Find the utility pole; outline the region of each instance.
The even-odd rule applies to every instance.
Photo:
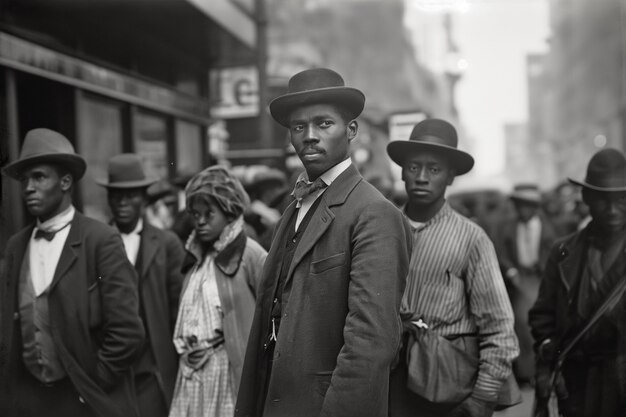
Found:
[[[256,51],[258,75],[258,81],[259,113],[258,117],[259,123],[259,142],[260,148],[272,148],[272,136],[271,127],[266,108],[268,99],[267,64],[268,49],[267,40],[267,17],[265,7],[265,0],[255,0],[255,8],[257,37]]]

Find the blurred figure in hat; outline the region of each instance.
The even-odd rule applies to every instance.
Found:
[[[294,198],[278,223],[263,272],[262,287],[249,340],[235,416],[311,416],[376,417],[388,415],[388,380],[391,364],[397,352],[401,330],[398,313],[400,300],[408,267],[411,240],[408,227],[400,212],[360,175],[349,157],[350,143],[357,137],[358,125],[357,118],[364,108],[365,98],[361,91],[345,86],[341,75],[329,69],[318,68],[301,71],[290,79],[287,93],[270,102],[270,112],[275,120],[288,129],[292,144],[305,169],[293,191]]]
[[[140,158],[137,154],[127,153],[114,156],[108,160],[108,179],[96,179],[97,183],[107,189],[109,207],[113,215],[112,225],[118,229],[122,238],[127,258],[134,266],[139,279],[140,313],[147,335],[147,339],[133,365],[134,383],[141,417],[166,417],[172,400],[178,365],[178,359],[172,340],[183,276],[180,272],[184,257],[184,250],[177,236],[171,232],[159,229],[145,219],[145,209],[148,202],[148,188],[156,183],[155,179],[146,177]]]
[[[21,183],[23,199],[35,222],[12,237],[7,245],[6,268],[0,292],[0,416],[83,416],[120,417],[137,416],[136,401],[132,388],[131,367],[144,341],[144,330],[138,311],[137,275],[125,254],[122,240],[113,228],[82,215],[72,205],[72,191],[86,170],[86,163],[65,136],[49,129],[39,128],[27,133],[18,159],[5,167],[4,173]]]
[[[515,316],[515,328],[520,347],[520,355],[514,363],[514,373],[519,383],[531,383],[534,376],[534,363],[533,340],[528,323],[528,312],[537,297],[542,272],[545,267],[549,251],[557,236],[552,225],[541,211],[542,195],[537,185],[529,183],[515,185],[510,197],[515,212],[514,216],[503,220],[497,229],[495,241],[500,265],[509,293]]]
[[[599,416],[616,417],[626,415],[626,297],[624,293],[626,289],[626,159],[623,152],[609,148],[597,152],[589,161],[585,180],[569,179],[570,182],[582,188],[582,199],[588,207],[592,220],[584,229],[556,242],[551,250],[541,283],[538,298],[529,314],[529,321],[535,340],[537,354],[536,395],[541,402],[547,403],[550,393],[550,376],[558,355],[589,321],[599,307],[611,296],[616,299],[600,318],[573,347],[565,357],[556,384],[560,413],[565,417],[584,417]]]
[[[492,242],[481,227],[454,211],[446,200],[445,193],[456,177],[470,171],[475,163],[471,155],[457,148],[458,140],[456,130],[448,121],[427,118],[413,127],[409,140],[391,141],[387,147],[388,156],[402,168],[402,177],[407,195],[407,203],[402,209],[412,227],[414,243],[401,311],[405,328],[404,347],[400,354],[400,363],[391,375],[390,416],[491,416],[497,404],[500,392],[511,371],[511,364],[519,351],[513,329],[513,315]],[[444,376],[425,375],[423,369],[413,369],[408,365],[413,359],[416,364],[421,358],[410,358],[412,343],[425,325],[430,331],[451,341],[478,363],[477,376],[468,396],[459,403],[436,403],[438,398],[425,391],[414,392],[406,386],[415,377],[422,381],[411,386],[445,386]],[[459,390],[462,381],[458,380],[445,389],[449,391]],[[423,352],[426,356],[437,352]]]
[[[177,189],[167,180],[163,179],[156,182],[147,188],[147,203],[145,211],[145,216],[147,221],[154,226],[163,230],[170,230],[173,226],[178,213],[178,208],[179,202]]]

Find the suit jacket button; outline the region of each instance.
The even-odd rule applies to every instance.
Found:
[[[14,312],[13,316],[13,320],[18,320],[20,317],[19,312]]]

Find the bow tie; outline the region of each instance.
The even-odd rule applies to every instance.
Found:
[[[36,240],[38,240],[42,238],[48,241],[52,241],[54,238],[55,234],[69,226],[72,222],[68,222],[66,225],[57,230],[53,231],[46,231],[41,229],[37,229],[35,233],[34,238]]]
[[[46,231],[39,229],[35,232],[34,240],[38,240],[42,238],[48,241],[52,241],[56,233],[57,232],[50,231]]]
[[[328,186],[322,179],[318,177],[314,182],[308,182],[303,179],[298,180],[292,193],[292,194],[297,201],[300,201],[304,198]]]

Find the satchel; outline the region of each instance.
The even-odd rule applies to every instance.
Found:
[[[410,334],[408,344],[406,364],[408,369],[407,388],[429,402],[439,406],[453,406],[461,402],[471,395],[478,374],[479,356],[478,338],[474,336],[463,336],[452,339],[448,339],[433,332],[416,326]],[[520,403],[522,399],[520,391],[512,373],[501,389],[497,402],[496,409],[504,409]]]

